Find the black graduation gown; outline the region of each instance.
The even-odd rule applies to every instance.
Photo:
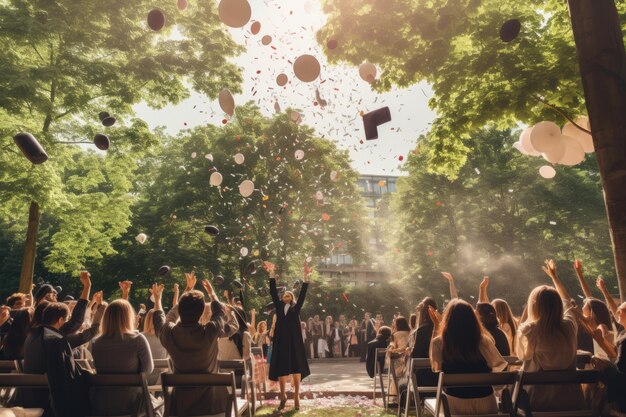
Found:
[[[274,331],[269,376],[270,380],[277,381],[279,376],[285,376],[293,374],[301,374],[302,379],[306,378],[310,373],[303,341],[299,313],[304,302],[308,286],[308,282],[303,284],[296,304],[290,307],[286,316],[284,310],[285,304],[279,298],[275,279],[270,279],[270,291],[273,302],[276,309],[277,318]]]

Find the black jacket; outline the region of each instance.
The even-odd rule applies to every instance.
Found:
[[[375,372],[376,349],[383,349],[388,348],[389,340],[385,339],[374,339],[368,343],[367,347],[366,364],[366,369],[368,374],[370,378],[374,378]],[[384,357],[379,360],[379,368],[382,372],[385,364],[385,359]]]
[[[285,376],[293,374],[300,374],[302,379],[310,375],[310,371],[307,360],[302,335],[299,313],[303,305],[308,287],[308,283],[303,283],[296,304],[290,307],[285,315],[285,303],[279,298],[275,279],[270,279],[270,291],[276,311],[277,319],[274,331],[271,360],[269,372],[269,376],[271,380],[276,381],[281,376]]]

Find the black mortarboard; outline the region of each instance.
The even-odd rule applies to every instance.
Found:
[[[378,132],[377,127],[392,120],[391,117],[390,111],[388,107],[384,107],[368,113],[363,116],[363,120],[366,138],[367,140],[378,139]]]
[[[30,133],[25,132],[21,132],[14,136],[14,140],[16,144],[28,160],[34,164],[40,164],[45,162],[48,158],[47,154],[41,145],[34,136]]]

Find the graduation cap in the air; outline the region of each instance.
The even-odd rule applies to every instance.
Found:
[[[520,32],[521,28],[521,22],[517,19],[512,19],[505,22],[501,27],[499,33],[501,40],[505,42],[510,42],[516,38]]]
[[[113,117],[107,112],[100,112],[98,115],[101,122],[103,126],[108,127],[112,126],[116,123],[116,119]]]
[[[244,273],[247,275],[253,275],[257,273],[257,262],[254,260],[247,264],[244,270]]]
[[[162,10],[157,9],[153,9],[148,13],[147,20],[148,26],[155,31],[159,31],[165,25],[166,19],[164,14]]]
[[[236,280],[232,283],[239,289],[243,289],[243,285],[240,280]]]
[[[99,133],[95,135],[94,139],[94,143],[97,148],[101,150],[108,150],[108,149],[110,145],[110,140],[108,136],[100,133]]]
[[[161,267],[160,267],[157,273],[158,276],[165,276],[171,272],[171,268],[169,266],[165,265]]]
[[[216,285],[222,285],[224,282],[224,277],[222,275],[218,275],[215,277],[215,281]]]
[[[219,228],[213,225],[207,225],[209,226],[205,226],[204,231],[208,234],[212,236],[216,236],[220,234]]]
[[[378,139],[378,126],[391,121],[391,116],[390,112],[389,107],[384,107],[368,113],[363,116],[363,120],[365,133],[367,140]]]
[[[265,311],[271,312],[275,307],[273,302],[271,302],[267,304],[264,308]]]
[[[16,144],[22,152],[27,159],[34,164],[40,164],[45,162],[48,158],[47,154],[41,145],[34,136],[30,133],[25,132],[21,132],[14,136],[14,140]]]

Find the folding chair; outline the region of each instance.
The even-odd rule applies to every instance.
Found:
[[[593,355],[589,352],[579,351],[576,356],[577,362],[577,366],[576,364],[577,369],[585,369],[586,365],[590,365]]]
[[[257,378],[256,369],[253,369],[255,378],[254,379],[257,391],[257,397],[261,406],[263,405],[262,401],[267,391],[266,386],[266,381],[267,377],[265,373],[265,367],[262,367],[264,372],[262,376],[263,378],[263,383],[258,383]],[[252,356],[254,356],[257,364],[261,361],[265,362],[266,358],[264,356],[262,347],[251,347]]]
[[[505,356],[503,357],[508,364],[509,368],[511,366],[521,366],[523,362],[516,356]]]
[[[377,381],[380,383],[381,395],[383,400],[384,408],[387,409],[387,400],[384,386],[383,377],[384,371],[385,373],[384,365],[387,349],[385,348],[377,348],[375,351],[375,356],[374,381],[373,398],[374,404],[376,403]],[[383,365],[381,368],[381,361]]]
[[[600,379],[600,371],[596,370],[572,370],[570,371],[558,371],[526,372],[522,371],[517,385],[513,394],[514,408],[517,412],[517,416],[534,417],[592,417],[599,416],[599,410],[588,409],[582,410],[542,411],[533,411],[528,393],[524,388],[524,386],[586,384],[597,383]]]
[[[475,387],[512,386],[515,384],[518,374],[517,372],[498,372],[482,373],[460,374],[447,374],[440,372],[436,394],[436,398],[424,400],[425,409],[436,417],[439,417],[442,409],[445,417],[451,417],[456,416],[450,411],[446,394],[443,392],[444,388],[457,387]],[[463,415],[466,417],[470,416],[475,417],[494,417],[505,416],[514,417],[515,415],[509,388],[507,387],[502,390],[501,399],[501,405],[502,411],[493,414]]]
[[[415,405],[416,415],[418,417],[422,417],[422,404],[420,394],[423,393],[431,393],[433,394],[437,392],[437,386],[424,386],[420,387],[417,375],[418,371],[423,370],[431,370],[431,363],[429,358],[411,358],[407,370],[408,380],[406,398],[406,403],[404,416],[407,417],[409,412],[411,397],[412,397]],[[400,409],[397,416],[400,417]]]
[[[9,373],[0,374],[0,389],[4,389],[9,392],[16,388],[43,388],[48,389],[47,375],[35,374]]]
[[[150,374],[147,375],[148,383],[148,391],[154,394],[159,393],[163,390],[162,389],[160,378],[160,375],[164,372],[172,372],[172,366],[171,361],[168,357],[164,359],[153,359],[154,371]]]
[[[90,389],[95,388],[131,387],[136,387],[141,389],[141,396],[137,405],[136,410],[142,410],[144,406],[148,417],[155,417],[155,411],[148,388],[146,373],[138,374],[85,374],[87,384]],[[106,415],[112,417],[133,417],[138,413],[129,411],[127,413],[116,416]],[[92,413],[88,417],[95,417],[100,414]],[[163,405],[162,404],[156,407],[158,409]]]
[[[255,414],[256,408],[256,385],[254,380],[251,360],[224,360],[218,361],[218,373],[234,371],[236,378],[236,384],[238,381],[237,377],[241,376],[240,390],[241,388],[241,398],[245,400],[248,395],[252,405],[251,409],[252,414]]]
[[[395,384],[396,390],[395,396],[397,400],[398,408],[398,415],[401,409],[400,404],[399,376],[395,373],[395,367],[397,362],[406,360],[405,354],[393,353],[389,353],[389,366],[387,376],[387,407],[390,403],[391,391],[391,383]]]
[[[235,417],[241,417],[246,410],[248,413],[248,417],[251,417],[251,412],[249,404],[247,400],[238,398],[236,389],[235,376],[234,371],[227,374],[179,374],[163,373],[161,377],[165,402],[164,417],[178,417],[176,411],[171,409],[171,393],[169,388],[192,388],[215,387],[227,387],[229,391],[228,404],[224,417],[231,417],[233,410],[235,413]]]
[[[82,369],[93,373],[94,372],[96,371],[92,360],[86,359],[75,359],[75,361]]]

